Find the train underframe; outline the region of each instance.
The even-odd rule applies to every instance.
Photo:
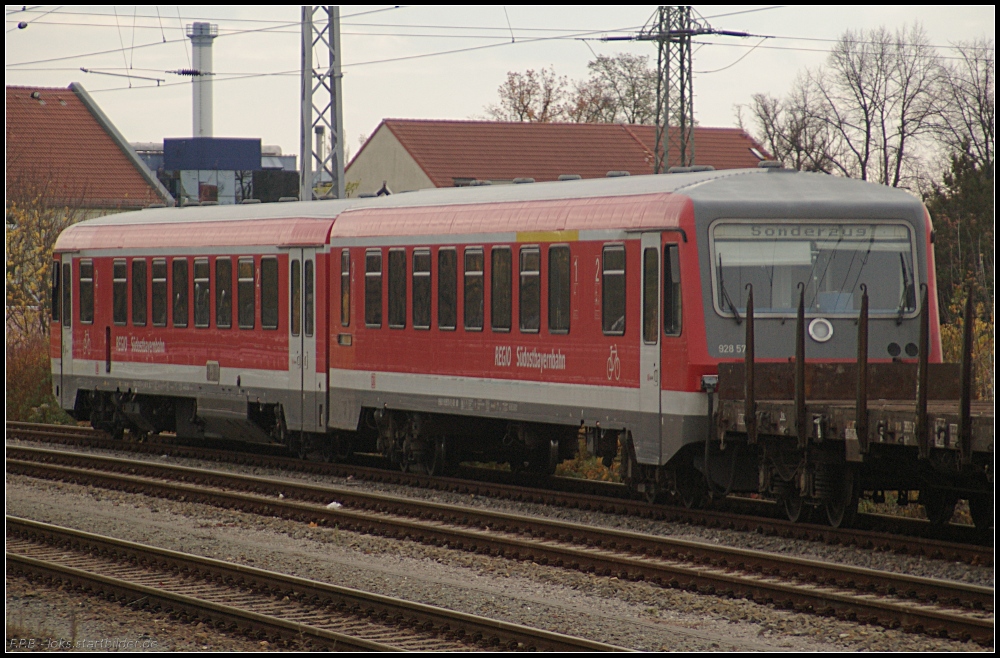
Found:
[[[974,524],[985,531],[993,524],[993,486],[988,455],[977,452],[965,461],[957,450],[934,448],[922,459],[915,445],[876,444],[868,446],[863,459],[849,459],[847,442],[835,440],[801,442],[794,436],[761,434],[752,439],[744,432],[718,431],[714,440],[685,445],[663,467],[639,463],[630,431],[584,427],[589,453],[599,456],[608,467],[620,455],[622,479],[634,496],[653,502],[672,500],[694,509],[731,494],[756,494],[775,501],[790,521],[810,520],[840,527],[852,524],[862,498],[881,503],[892,490],[899,505],[921,503],[931,523],[947,524],[959,500],[967,500]],[[396,410],[364,408],[356,431],[302,432],[287,430],[281,403],[246,403],[244,408],[199,408],[191,398],[80,390],[73,415],[118,439],[126,432],[140,439],[166,431],[184,439],[226,439],[286,445],[295,456],[333,461],[346,461],[354,452],[379,454],[403,471],[439,475],[451,474],[462,461],[509,463],[511,470],[551,475],[559,463],[576,455],[581,427]]]
[[[837,527],[852,525],[862,500],[885,503],[888,491],[898,505],[922,504],[929,522],[936,525],[948,524],[960,499],[968,501],[970,515],[976,527],[986,532],[993,523],[993,485],[989,455],[978,453],[966,464],[955,450],[934,449],[922,460],[916,446],[872,445],[862,461],[849,461],[845,442],[831,441],[802,447],[794,436],[759,436],[751,443],[746,434],[725,432],[718,441],[686,445],[665,465],[659,467],[637,463],[629,435],[623,444],[622,474],[633,495],[654,503],[669,498],[689,508],[701,507],[730,494],[754,494],[776,502],[785,516],[793,522],[809,520]]]
[[[201,406],[192,398],[80,389],[72,414],[78,420],[89,420],[93,427],[121,440],[125,432],[141,440],[160,433],[172,433],[182,439],[221,439],[285,445],[294,454],[302,458],[316,458],[328,461],[345,461],[355,452],[380,454],[403,471],[440,475],[453,472],[461,461],[508,463],[511,470],[551,475],[559,463],[574,456],[578,447],[578,428],[552,424],[395,410],[363,408],[357,431],[333,430],[323,433],[288,430],[282,405],[278,403],[244,403]]]

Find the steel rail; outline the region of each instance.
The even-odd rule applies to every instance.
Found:
[[[751,515],[714,510],[690,510],[678,507],[652,504],[619,498],[623,486],[554,477],[546,482],[550,486],[556,484],[562,491],[538,488],[524,483],[514,484],[422,475],[369,467],[311,462],[292,458],[151,442],[136,443],[112,441],[99,432],[85,428],[80,436],[70,437],[64,433],[58,438],[46,434],[44,425],[8,423],[8,437],[30,440],[56,440],[80,446],[184,457],[292,470],[336,476],[349,476],[372,481],[477,494],[554,505],[742,531],[877,550],[963,562],[975,565],[991,565],[994,561],[994,547],[860,529],[846,529],[761,517],[758,513]],[[918,527],[922,530],[929,529],[926,523],[893,517],[863,517],[867,522],[898,525],[909,533]]]
[[[85,469],[8,459],[8,471],[94,483],[104,486],[273,515],[347,529],[484,552],[633,579],[644,579],[670,586],[787,603],[803,609],[852,616],[890,626],[895,625],[989,643],[993,636],[993,589],[753,551],[562,522],[360,492],[347,489],[172,466],[82,455],[89,465]],[[169,483],[130,475],[110,475],[88,469],[108,466],[187,480],[195,485]],[[258,492],[253,494],[225,492],[204,487],[238,488]],[[61,460],[72,459],[72,453],[59,452],[52,456]],[[322,505],[328,501],[361,511]],[[298,502],[292,499],[319,501],[320,505]],[[576,548],[581,543],[595,548]]]
[[[398,650],[466,650],[475,646],[504,650],[591,651],[624,650],[612,645],[298,577],[151,546],[44,523],[7,516],[7,561],[22,571],[32,573],[51,572],[114,597],[146,601],[169,610],[236,625],[243,631],[275,633],[289,640],[309,639],[314,644],[338,649],[383,651]],[[241,607],[148,585],[98,572],[123,562],[185,577],[186,589],[248,589],[285,604],[287,617],[264,615]],[[324,608],[333,612],[333,616],[364,619],[376,629],[367,629],[368,635],[398,635],[394,642],[387,639],[375,641],[318,626]],[[46,547],[72,553],[64,559],[37,559],[28,554],[34,547]],[[66,562],[82,562],[90,567],[83,569]],[[293,617],[317,619],[311,623],[296,621]]]

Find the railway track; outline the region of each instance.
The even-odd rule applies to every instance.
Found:
[[[7,572],[71,585],[121,603],[163,610],[184,621],[200,619],[226,630],[239,631],[296,648],[322,648],[357,651],[449,651],[488,650],[607,651],[621,648],[597,642],[282,574],[8,516],[6,546]]]
[[[747,550],[475,509],[355,491],[349,488],[312,485],[280,479],[252,477],[214,471],[60,451],[8,447],[7,472],[61,480],[217,506],[358,531],[491,554],[706,593],[745,598],[821,614],[831,614],[877,624],[990,645],[993,641],[993,589]]]
[[[437,489],[625,515],[758,533],[768,535],[955,561],[976,565],[993,565],[994,548],[977,543],[974,528],[952,526],[949,531],[960,536],[961,541],[942,540],[939,530],[920,520],[861,515],[861,528],[831,528],[825,525],[791,522],[766,516],[768,506],[745,500],[737,501],[738,513],[725,510],[697,510],[665,505],[653,505],[623,498],[624,486],[561,478],[518,478],[512,482],[509,473],[494,472],[494,479],[490,481],[435,477],[379,468],[308,461],[276,455],[188,446],[167,442],[125,442],[112,440],[103,433],[87,428],[7,422],[7,437],[12,438],[111,450],[120,450],[297,471]],[[894,532],[870,529],[890,523]]]

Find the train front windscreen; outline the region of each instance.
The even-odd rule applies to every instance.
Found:
[[[799,283],[803,284],[806,313],[834,316],[857,316],[861,305],[861,285],[865,284],[868,290],[870,315],[903,317],[916,311],[915,253],[910,227],[903,223],[816,222],[723,220],[714,223],[710,230],[714,302],[717,312],[729,316],[746,313],[746,283],[753,285],[755,316],[795,316],[799,300]]]

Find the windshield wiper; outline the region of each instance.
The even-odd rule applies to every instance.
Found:
[[[730,309],[733,313],[738,326],[743,321],[736,307],[733,303],[726,290],[723,277],[722,258],[720,253],[718,258],[719,264],[719,269],[718,267],[720,290],[724,299],[728,304]]]
[[[905,311],[910,307],[911,295],[913,288],[913,283],[903,252],[899,253],[903,278],[903,289],[900,302],[897,311],[897,325],[901,325]],[[915,300],[914,298],[912,306],[915,306]]]

